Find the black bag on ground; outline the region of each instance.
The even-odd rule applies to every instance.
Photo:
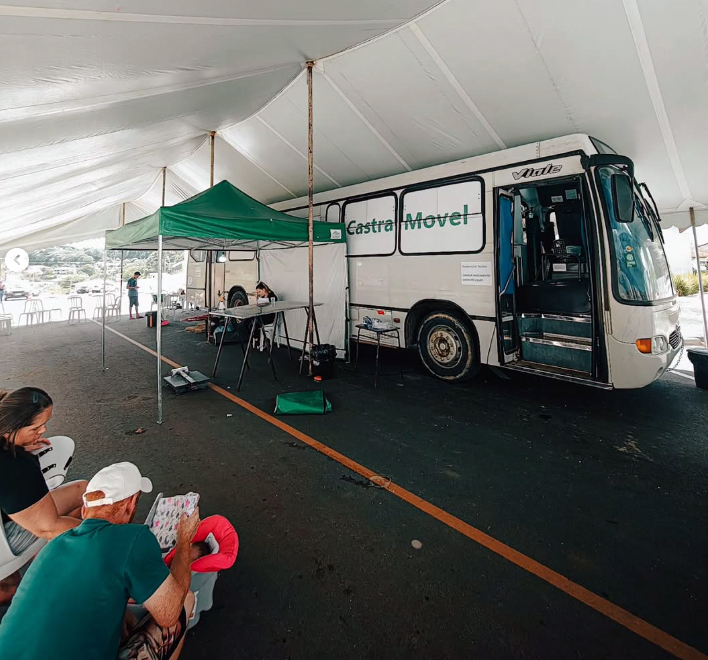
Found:
[[[155,328],[157,323],[157,311],[150,311],[146,313],[146,323],[148,328]]]
[[[321,377],[323,379],[330,379],[334,377],[336,354],[336,346],[329,344],[319,344],[312,347],[312,355],[313,375]]]

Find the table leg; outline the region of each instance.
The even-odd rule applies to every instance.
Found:
[[[242,349],[242,353],[245,359],[246,353],[246,349],[243,342],[241,342],[240,345]],[[250,371],[250,365],[246,360],[246,366]]]
[[[313,316],[313,322],[315,338],[316,338],[318,344],[321,344],[320,339],[317,322],[316,315],[314,308],[313,308],[312,312]]]
[[[375,380],[374,385],[377,389],[377,385],[379,370],[379,364],[380,344],[380,340],[381,332],[376,332],[377,342],[376,356],[375,369]]]
[[[305,336],[304,336],[302,352],[300,358],[300,362],[299,373],[301,376],[304,362],[308,338],[309,322],[310,315],[309,312],[309,308],[306,308]]]
[[[291,347],[289,337],[286,320],[285,313],[283,312],[281,317],[283,322],[283,326],[285,334],[286,342],[288,348],[288,352],[289,360],[292,360]]]
[[[226,321],[223,328],[219,345],[216,358],[211,377],[214,378],[216,374],[222,351],[224,339],[226,332]]]
[[[268,359],[270,363],[273,374],[274,379],[277,380],[277,376],[274,364],[272,357],[272,353],[274,344],[274,338],[277,325],[278,314],[277,312],[274,320],[272,334],[271,332],[270,344],[268,354]],[[264,335],[267,337],[267,333],[261,320],[261,323]]]
[[[249,337],[249,339],[241,369],[237,385],[237,391],[240,391],[241,386],[245,370],[250,352],[256,325],[255,319],[251,327],[251,331]]]
[[[403,373],[403,358],[400,331],[397,329],[396,334],[398,341],[399,363],[399,367],[401,379],[402,384],[404,382]]]
[[[361,328],[357,328],[357,347],[354,372],[356,373],[358,366],[358,362],[360,350],[360,338]]]

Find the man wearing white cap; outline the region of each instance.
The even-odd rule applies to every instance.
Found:
[[[176,660],[182,648],[187,620],[195,599],[190,591],[190,544],[199,524],[198,509],[189,518],[183,515],[178,528],[175,558],[169,570],[163,561],[158,542],[146,526],[132,524],[140,494],[152,492],[152,483],[131,463],[123,462],[104,468],[90,481],[84,495],[81,525],[56,537],[39,554],[27,572],[0,627],[0,660],[74,660],[109,660],[137,657],[153,660]],[[125,629],[126,609],[129,598],[143,605],[151,615],[130,632]]]

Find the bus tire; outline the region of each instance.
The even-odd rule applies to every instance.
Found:
[[[233,289],[229,294],[228,298],[227,307],[231,308],[232,307],[248,305],[249,303],[248,297],[245,291],[239,287],[240,288]]]
[[[421,360],[430,373],[436,377],[448,381],[461,381],[473,377],[480,369],[479,343],[473,325],[453,312],[442,311],[429,313],[423,320],[418,333],[418,349]]]

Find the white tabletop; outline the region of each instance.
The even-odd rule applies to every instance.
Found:
[[[273,303],[254,304],[229,308],[222,310],[213,310],[208,313],[212,315],[242,319],[253,318],[261,315],[265,315],[288,311],[296,309],[306,309],[310,306],[308,302],[288,301],[278,301]],[[321,306],[323,303],[314,303],[314,306]]]

